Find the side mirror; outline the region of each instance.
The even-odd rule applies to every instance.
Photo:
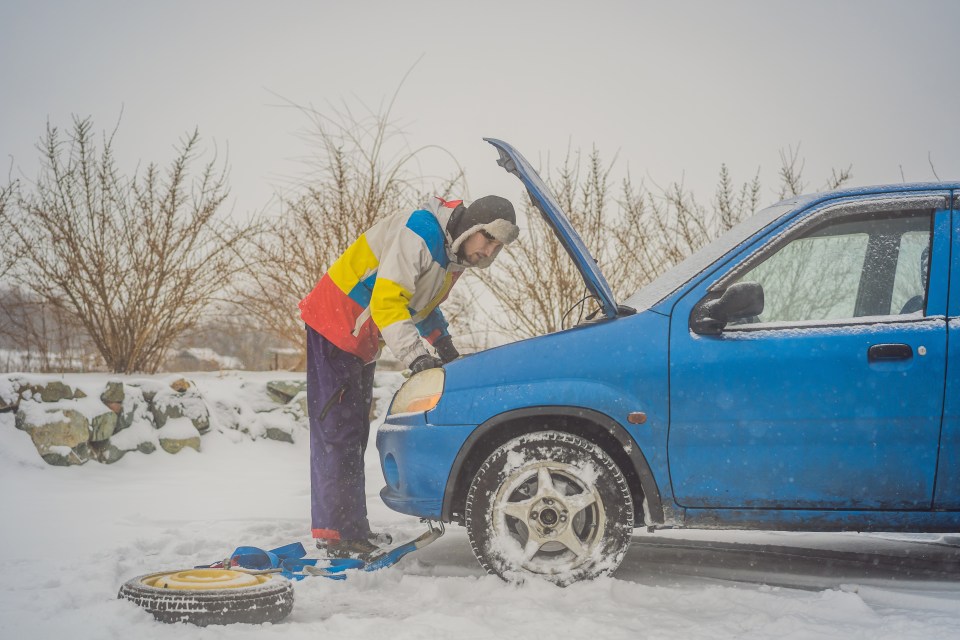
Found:
[[[742,282],[731,285],[720,294],[711,294],[700,301],[692,310],[689,323],[690,330],[697,334],[710,335],[716,335],[720,333],[728,322],[759,315],[764,310],[764,295],[762,286],[758,283],[748,282]]]

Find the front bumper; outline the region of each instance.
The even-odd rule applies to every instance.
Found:
[[[386,486],[380,492],[381,498],[388,507],[398,512],[418,517],[436,520],[441,519],[444,495],[454,460],[476,425],[433,426],[427,422],[427,414],[418,413],[388,417],[378,431],[376,442]]]

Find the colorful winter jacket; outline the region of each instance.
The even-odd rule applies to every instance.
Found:
[[[429,354],[419,336],[431,343],[448,334],[446,321],[438,307],[464,269],[448,251],[449,240],[445,230],[450,216],[460,201],[445,202],[437,198],[410,213],[391,216],[379,222],[359,237],[333,264],[311,292],[300,303],[301,317],[305,323],[344,351],[355,354],[366,362],[373,362],[379,355],[381,337],[396,357],[408,366],[419,356]]]

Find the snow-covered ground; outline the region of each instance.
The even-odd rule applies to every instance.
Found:
[[[344,583],[315,577],[296,583],[294,612],[280,624],[199,628],[159,623],[133,604],[115,599],[118,587],[129,578],[155,571],[188,567],[220,559],[242,543],[268,548],[299,540],[309,545],[308,439],[299,436],[295,444],[243,437],[237,431],[213,428],[203,437],[201,454],[187,448],[176,455],[130,453],[112,466],[89,462],[81,467],[50,467],[40,459],[26,434],[13,428],[13,414],[0,414],[0,556],[5,577],[0,586],[0,638],[136,638],[140,640],[175,638],[271,638],[325,640],[340,638],[685,638],[890,638],[907,639],[960,638],[960,581],[871,570],[870,562],[826,564],[820,558],[791,563],[776,555],[741,553],[752,545],[780,545],[788,552],[816,549],[908,555],[941,553],[952,537],[734,532],[638,532],[623,565],[614,576],[562,589],[539,581],[513,586],[480,570],[461,527],[450,527],[443,538],[388,570],[352,575]],[[382,480],[372,441],[367,460],[367,487],[371,524],[401,539],[412,538],[424,528],[415,519],[390,512],[377,497]],[[203,392],[220,399],[240,389],[237,378],[198,373],[192,377]]]

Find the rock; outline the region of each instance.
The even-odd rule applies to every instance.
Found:
[[[135,379],[124,382],[124,388],[125,396],[129,394],[133,388],[136,390],[146,403],[151,403],[156,395],[161,391],[166,391],[170,389],[169,385],[155,379]]]
[[[209,412],[203,399],[200,395],[195,386],[191,385],[183,392],[174,391],[172,384],[170,390],[159,390],[150,404],[150,408],[156,428],[162,428],[170,419],[189,418],[193,425],[201,434],[207,431],[210,425]]]
[[[199,433],[197,436],[189,438],[160,438],[160,446],[168,453],[175,454],[187,446],[199,452],[201,444]]]
[[[266,438],[278,441],[290,443],[294,443],[293,434],[283,429],[272,427],[266,427]]]
[[[52,381],[38,387],[40,398],[42,402],[57,402],[61,400],[74,398],[74,390],[63,382],[59,381]]]
[[[28,432],[36,448],[45,461],[54,465],[72,465],[83,464],[90,458],[89,439],[89,423],[83,414],[73,409],[54,409],[44,411],[46,421],[34,424],[36,415],[25,415],[23,429]]]
[[[41,411],[44,418],[42,422],[38,421],[36,413],[24,416],[24,430],[29,432],[36,446],[65,446],[71,448],[89,440],[88,420],[82,413],[73,409],[49,409]]]
[[[49,464],[55,466],[70,466],[81,465],[88,461],[91,457],[88,443],[82,443],[74,448],[58,447],[48,450],[41,454],[42,459]]]
[[[90,448],[92,457],[98,461],[105,464],[111,464],[119,460],[125,455],[125,451],[113,445],[107,440],[102,442],[90,442]]]
[[[188,380],[182,378],[174,381],[170,384],[170,388],[179,393],[183,393],[190,389],[192,385]]]
[[[306,394],[305,392],[300,392],[291,402],[281,408],[282,413],[292,416],[296,421],[304,423],[304,426],[307,426],[307,419],[308,421]]]
[[[109,381],[100,397],[101,401],[105,404],[109,406],[113,403],[122,405],[126,396],[123,383],[119,381]]]
[[[118,415],[122,412],[123,407],[122,403],[118,402],[108,402],[104,404],[113,412]]]
[[[77,387],[74,391],[72,398],[75,399],[79,399],[86,398],[87,394],[82,390],[78,388]]]
[[[306,393],[304,393],[296,398],[295,399],[295,403],[304,417],[308,417],[308,406],[307,397]]]
[[[295,397],[300,393],[306,391],[306,381],[299,381],[281,380],[279,381],[271,381],[266,384],[266,390],[269,397],[276,402],[283,404],[289,403]]]
[[[155,426],[154,420],[149,403],[145,400],[143,392],[140,388],[132,386],[125,386],[123,403],[118,414],[118,420],[115,432],[119,432],[132,426],[136,422],[148,422],[151,426]],[[107,405],[113,409],[113,403]]]
[[[19,378],[15,376],[0,378],[0,412],[11,412],[17,410],[21,399],[23,383]]]
[[[199,452],[201,444],[200,434],[193,424],[191,420],[185,417],[170,418],[164,426],[158,432],[160,446],[169,453],[174,454],[186,447],[191,448]]]
[[[210,409],[211,416],[215,417],[215,421],[221,429],[240,430],[240,426],[241,422],[240,418],[241,410],[239,404],[223,399],[215,399],[207,402]]]
[[[297,427],[294,421],[290,421],[292,416],[296,420],[296,405],[286,405],[275,408],[274,411],[258,414],[259,433],[251,434],[255,437],[264,437],[277,441],[293,443]]]
[[[116,430],[118,419],[117,414],[112,411],[108,411],[96,416],[91,420],[90,427],[90,441],[95,442],[101,442],[106,441],[113,435]]]
[[[5,381],[9,384],[0,385],[0,404],[4,405],[4,411],[15,411],[23,400],[32,400],[39,402],[40,386],[29,383],[18,377],[12,377]]]
[[[139,451],[146,453],[152,453],[159,445],[159,432],[154,426],[144,403],[132,422],[121,430],[119,426],[124,420],[124,414],[118,415],[118,429],[110,438],[108,444],[124,452]],[[188,435],[195,435],[195,429],[188,423],[193,432]],[[129,395],[126,402],[130,402]],[[96,443],[99,447],[102,443]]]

